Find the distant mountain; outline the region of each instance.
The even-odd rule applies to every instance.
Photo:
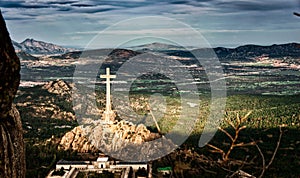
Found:
[[[259,57],[263,56],[271,58],[283,58],[287,57],[294,58],[300,58],[300,44],[296,43],[290,43],[286,44],[283,44],[267,46],[252,45],[248,45],[240,46],[236,48],[227,48],[221,47],[213,48],[213,49],[220,60],[227,61],[240,61],[238,60],[247,61],[252,61]],[[193,53],[196,54],[203,54],[205,53],[207,49],[201,48],[199,49],[195,49],[190,51],[174,50],[167,51],[166,54],[175,56],[184,57],[193,57]]]
[[[269,46],[250,45],[246,45],[238,47],[233,49],[225,48],[216,48],[214,49],[219,58],[226,59],[250,59],[250,60],[258,57],[263,56],[271,58],[275,58],[294,57],[300,57],[300,44],[296,43],[290,43],[286,44],[282,44],[276,45],[276,44]]]
[[[14,41],[12,42],[16,51],[23,51],[29,54],[39,54],[43,55],[56,54],[63,54],[72,51],[76,50],[75,49],[67,48],[50,43],[42,42],[44,41],[38,41],[33,39],[29,39],[29,38],[20,43]]]
[[[130,49],[138,51],[158,51],[175,50],[186,50],[186,48],[181,46],[178,46],[169,44],[154,42],[156,43],[153,43],[141,45],[131,47],[127,48]]]

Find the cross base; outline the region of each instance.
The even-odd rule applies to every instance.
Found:
[[[103,118],[104,122],[108,123],[114,121],[116,116],[116,115],[113,111],[109,110],[111,111],[104,111],[102,115],[102,120]]]

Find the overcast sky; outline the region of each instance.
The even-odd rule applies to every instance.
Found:
[[[291,42],[300,42],[300,17],[293,16],[293,12],[300,12],[300,2],[297,0],[196,0],[171,0],[167,1],[153,0],[131,0],[127,1],[119,0],[87,0],[83,1],[75,0],[0,0],[0,7],[7,24],[11,37],[16,41],[20,42],[27,38],[31,38],[62,45],[85,47],[93,37],[106,28],[120,21],[145,16],[162,16],[175,19],[188,25],[200,32],[212,46],[234,46],[246,44],[255,44],[266,45]],[[142,29],[136,29],[131,33],[148,33],[155,27],[143,25]],[[161,33],[171,33],[168,35],[177,35],[170,29],[161,27]],[[105,46],[109,47],[114,35],[112,31],[112,39],[102,42]],[[124,32],[122,35],[133,35]]]

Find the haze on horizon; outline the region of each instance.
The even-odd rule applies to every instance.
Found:
[[[166,1],[134,0],[125,1],[121,0],[103,0],[99,1],[93,0],[87,0],[83,1],[75,0],[1,0],[0,7],[9,29],[11,37],[16,41],[20,42],[27,38],[32,38],[43,41],[66,46],[80,47],[84,47],[101,31],[123,20],[145,16],[162,16],[175,19],[188,25],[200,32],[212,46],[235,47],[240,45],[249,44],[267,45],[294,42],[300,42],[300,35],[299,31],[300,27],[299,18],[293,15],[293,11],[299,11],[300,3],[296,0],[288,0],[284,2],[280,0],[264,0],[266,1],[252,0],[248,1],[244,0],[173,0]],[[121,30],[111,31],[106,41],[100,42],[103,46],[110,47],[115,41],[116,34],[120,35],[133,37],[137,33],[146,35],[150,32],[164,33],[172,37],[179,35],[173,27],[154,27],[149,25],[133,30]],[[136,45],[147,43],[156,42],[156,41],[140,41]],[[192,42],[188,46],[193,46]]]

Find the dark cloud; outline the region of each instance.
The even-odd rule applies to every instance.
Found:
[[[209,0],[179,0],[161,1],[157,0],[139,1],[127,1],[111,0],[113,1],[105,0],[101,0],[80,1],[76,0],[62,1],[46,1],[48,0],[43,1],[27,2],[24,0],[11,1],[5,0],[0,0],[0,7],[7,8],[56,8],[60,11],[71,11],[73,7],[78,8],[96,7],[103,6],[112,6],[125,8],[136,8],[146,6],[158,6],[158,9],[160,4],[171,5],[188,5],[196,7],[201,7],[210,6],[218,9],[222,11],[230,12],[243,11],[265,11],[280,10],[284,9],[291,8],[291,4],[286,2],[277,0],[271,1],[272,0],[262,1],[258,1],[254,0],[246,1],[239,0],[231,1]],[[83,10],[83,12],[94,13],[89,10]],[[113,9],[106,9],[106,11],[113,10]]]
[[[0,7],[5,8],[22,8],[27,9],[25,8],[31,9],[48,8],[58,8],[69,7],[67,6],[74,4],[72,3],[76,3],[79,1],[44,1],[26,2],[25,0],[19,1],[10,1],[6,0],[2,1],[2,0],[0,2]]]
[[[61,5],[66,5],[76,3],[80,1],[50,1],[46,2],[48,1],[44,2],[48,4]]]
[[[85,1],[73,0],[64,0],[60,1],[52,0],[40,0],[34,1],[18,0],[14,1],[4,0],[0,0],[0,7],[7,9],[15,8],[16,9],[36,9],[49,8],[49,14],[52,13],[83,13],[90,14],[102,12],[107,12],[116,10],[120,10],[119,12],[143,14],[154,14],[158,15],[166,13],[176,15],[193,15],[193,13],[200,12],[202,8],[206,8],[207,11],[211,11],[218,15],[222,13],[249,12],[255,12],[251,14],[254,14],[258,11],[264,12],[288,9],[292,8],[291,2],[283,2],[279,0],[263,0],[265,1],[253,0],[246,1],[244,0],[229,0],[225,1],[217,0],[171,0],[167,1],[153,0],[138,1],[132,0],[125,1],[117,0],[89,0]],[[35,10],[30,12],[33,16],[44,15],[48,12]]]
[[[84,8],[72,9],[72,12],[81,13],[96,13],[110,11],[116,9],[114,8],[108,8],[97,7],[93,8]]]
[[[0,7],[7,8],[48,8],[48,5],[42,4],[31,4],[27,3],[24,1],[0,1]]]
[[[71,4],[71,6],[78,7],[93,7],[95,5],[87,4]]]
[[[94,0],[93,3],[94,5],[99,6],[106,5],[117,6],[125,8],[133,8],[145,6],[158,4],[157,3],[159,2],[161,1],[152,0],[154,1],[140,1],[142,2],[134,1],[118,1],[114,0],[110,1],[108,0],[104,0],[100,1]]]
[[[189,5],[200,6],[204,6],[203,2],[204,3],[213,1],[214,0],[172,0],[167,2],[170,4],[184,4]]]
[[[22,5],[23,1],[0,1],[0,7],[9,8],[17,8],[22,7]]]
[[[189,3],[189,1],[181,0],[177,1],[173,1],[169,2],[171,4],[185,4]]]
[[[157,10],[160,11],[160,5],[165,5],[164,7],[171,5],[190,4],[194,6],[202,6],[201,3],[209,0],[196,1],[194,0],[175,0],[164,2],[158,0],[146,1],[130,1],[108,0],[104,0],[98,1],[100,0],[80,1],[73,0],[67,1],[54,1],[52,0],[48,1],[46,0],[42,1],[26,2],[26,0],[21,0],[13,1],[3,0],[5,1],[0,0],[0,7],[5,8],[26,9],[52,8],[51,12],[56,9],[57,11],[64,12],[88,13],[94,13],[111,11],[117,9],[132,9],[142,7],[153,6],[157,6]],[[164,9],[164,11],[168,11],[168,9]],[[155,13],[154,11],[150,13]]]
[[[222,10],[230,12],[243,11],[271,11],[278,10],[291,9],[292,7],[293,6],[289,3],[282,1],[228,1],[226,2],[218,2],[215,4],[217,8],[219,8]]]
[[[136,1],[122,1],[110,0],[112,1],[104,0],[99,1],[97,0],[90,0],[92,1],[87,1],[75,2],[67,6],[59,7],[61,6],[56,6],[58,9],[58,11],[68,11],[76,13],[95,13],[111,11],[118,9],[132,9],[141,7],[152,6],[156,6],[157,2],[154,1],[140,1],[142,2]]]

